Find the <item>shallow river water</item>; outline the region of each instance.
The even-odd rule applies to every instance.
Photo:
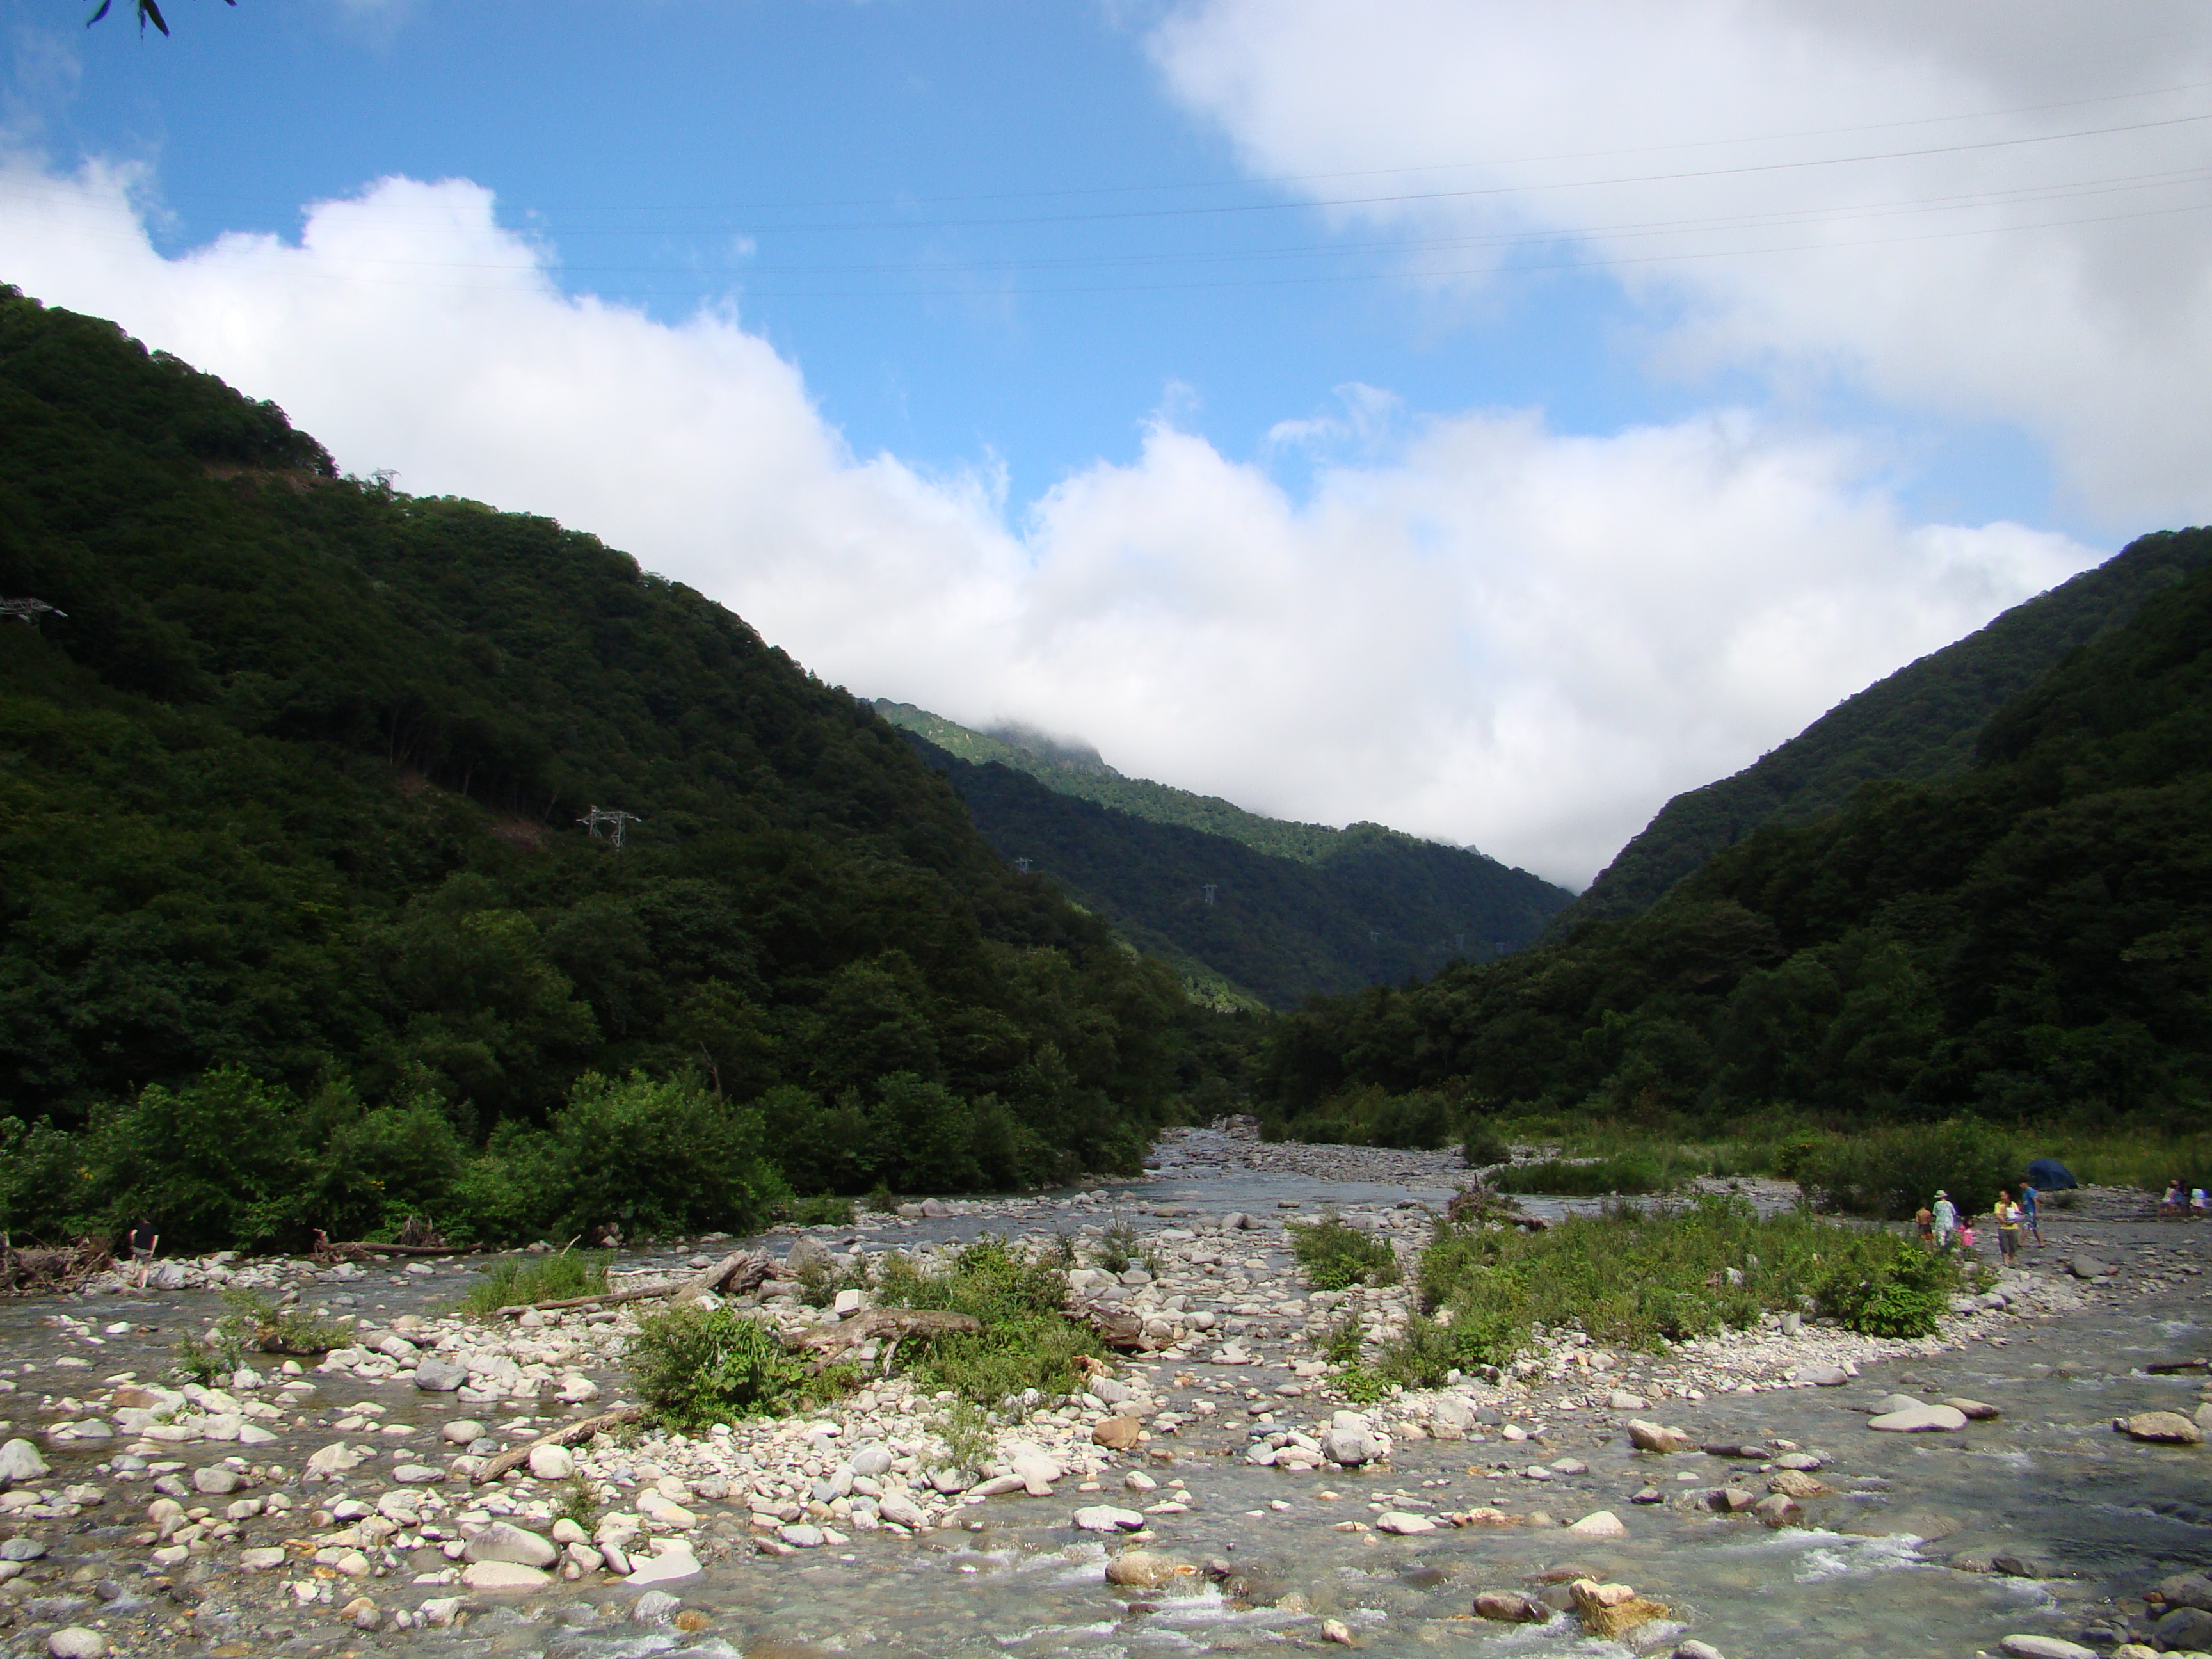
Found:
[[[1143,1468],[1188,1494],[1189,1513],[1158,1518],[1152,1548],[1233,1567],[1187,1594],[1129,1592],[1103,1582],[1107,1547],[1069,1527],[1077,1504],[1121,1501],[1113,1478],[1101,1497],[998,1499],[975,1510],[981,1530],[860,1535],[848,1545],[781,1556],[754,1553],[742,1510],[711,1516],[702,1529],[703,1573],[672,1586],[693,1628],[633,1620],[637,1588],[583,1582],[514,1599],[473,1596],[454,1627],[362,1633],[337,1622],[328,1605],[285,1608],[217,1562],[156,1573],[131,1543],[153,1492],[96,1472],[122,1443],[44,1445],[56,1485],[85,1480],[106,1487],[107,1501],[61,1523],[0,1523],[52,1544],[15,1584],[7,1654],[40,1654],[56,1625],[106,1626],[119,1652],[500,1655],[605,1659],[677,1651],[710,1655],[1146,1656],[1322,1647],[1324,1620],[1341,1620],[1361,1650],[1496,1656],[1623,1653],[1559,1617],[1541,1626],[1487,1624],[1469,1614],[1476,1592],[1540,1588],[1582,1575],[1631,1583],[1670,1612],[1638,1635],[1656,1653],[1692,1635],[1729,1656],[1976,1655],[2013,1632],[2078,1638],[2124,1613],[2159,1578],[2212,1561],[2212,1449],[2139,1444],[2112,1431],[2113,1417],[2152,1409],[2195,1410],[2203,1375],[2154,1376],[2145,1365],[2212,1352],[2203,1227],[2076,1221],[2053,1214],[2044,1263],[2091,1248],[2124,1265],[2120,1282],[2086,1311],[2008,1328],[1948,1353],[1873,1367],[1851,1385],[1656,1402],[1651,1413],[1708,1443],[1790,1440],[1828,1459],[1802,1526],[1775,1529],[1703,1508],[1698,1494],[1735,1481],[1764,1491],[1757,1461],[1633,1453],[1616,1422],[1566,1412],[1530,1417],[1528,1442],[1401,1440],[1387,1467],[1292,1474],[1246,1462],[1243,1419],[1153,1440]],[[94,1394],[112,1374],[161,1376],[174,1344],[216,1306],[205,1291],[0,1303],[7,1434],[37,1437],[40,1397]],[[1234,1210],[1443,1199],[1442,1188],[1170,1167],[1158,1178],[1111,1189],[1114,1204],[1141,1229]],[[1405,1538],[1344,1528],[1389,1510],[1427,1513],[1537,1504],[1562,1522],[1609,1509],[1627,1525],[1624,1539],[1582,1539],[1559,1527],[1466,1528]],[[464,1265],[312,1286],[310,1297],[382,1320],[451,1304],[476,1268]],[[1883,1435],[1863,1426],[1873,1400],[1895,1391],[1984,1400],[2002,1415],[1957,1435]],[[385,1401],[387,1421],[434,1425],[454,1410],[443,1397],[313,1374],[325,1419],[356,1398]],[[884,1236],[902,1244],[982,1231],[988,1215],[915,1223]],[[330,1431],[290,1429],[254,1455],[298,1468]],[[1249,1380],[1194,1358],[1161,1367],[1198,1380]],[[1519,1470],[1571,1457],[1588,1469],[1534,1483]],[[404,1599],[404,1578],[368,1587],[388,1605]],[[237,1448],[179,1448],[194,1466]],[[1668,1501],[1632,1503],[1650,1484]]]

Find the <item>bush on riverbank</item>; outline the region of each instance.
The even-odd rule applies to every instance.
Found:
[[[1498,1190],[1515,1194],[1573,1196],[1641,1195],[1666,1191],[1691,1175],[1705,1173],[1669,1167],[1671,1161],[1654,1153],[1640,1152],[1620,1157],[1591,1160],[1553,1159],[1508,1166],[1497,1171],[1492,1182]]]
[[[851,1380],[849,1370],[840,1368],[816,1376],[805,1361],[787,1349],[773,1325],[729,1310],[694,1305],[647,1316],[629,1344],[628,1362],[639,1400],[654,1421],[677,1430],[696,1430],[749,1416],[782,1415],[844,1393]]]
[[[927,1272],[902,1255],[886,1255],[879,1268],[873,1292],[879,1305],[968,1314],[981,1322],[981,1332],[947,1334],[918,1343],[907,1364],[917,1380],[933,1390],[951,1389],[982,1407],[994,1408],[1033,1388],[1042,1394],[1065,1394],[1080,1385],[1084,1373],[1079,1359],[1101,1354],[1100,1340],[1088,1325],[1066,1316],[1066,1274],[1048,1261],[1033,1258],[1001,1237],[985,1233],[962,1249],[942,1268]]]
[[[1935,1125],[1916,1125],[1864,1132],[1820,1144],[1803,1158],[1797,1177],[1805,1190],[1825,1206],[1857,1214],[1894,1219],[1908,1218],[1940,1190],[1948,1190],[1963,1214],[1978,1213],[1990,1206],[1999,1188],[2017,1188],[2027,1160],[2008,1137],[1969,1116]]]
[[[606,1256],[562,1251],[536,1258],[501,1257],[471,1287],[459,1306],[464,1315],[486,1318],[502,1308],[580,1297],[606,1291]]]
[[[1334,1291],[1364,1285],[1377,1286],[1399,1283],[1401,1273],[1395,1253],[1388,1243],[1349,1225],[1333,1215],[1316,1224],[1289,1225],[1292,1251],[1312,1291]]]
[[[1540,1234],[1440,1221],[1418,1268],[1422,1319],[1381,1357],[1378,1370],[1410,1385],[1436,1386],[1449,1369],[1507,1364],[1527,1346],[1536,1326],[1579,1328],[1598,1343],[1640,1349],[1755,1323],[1764,1312],[1831,1313],[1852,1329],[1884,1336],[1928,1334],[1960,1280],[1957,1263],[1903,1237],[1793,1213],[1760,1216],[1741,1198],[1706,1194],[1684,1208],[1649,1212],[1622,1204],[1599,1216],[1567,1218]]]

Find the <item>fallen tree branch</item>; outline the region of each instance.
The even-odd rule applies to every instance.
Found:
[[[313,1255],[316,1260],[326,1261],[352,1261],[386,1256],[419,1257],[461,1255],[478,1253],[484,1248],[481,1245],[410,1244],[352,1241],[333,1242],[318,1229]]]
[[[708,1293],[733,1295],[755,1287],[769,1277],[780,1275],[780,1265],[763,1254],[740,1250],[731,1254],[714,1265],[674,1284],[611,1291],[590,1296],[507,1305],[496,1310],[501,1317],[519,1317],[522,1312],[533,1309],[542,1311],[621,1304],[636,1301],[665,1298],[684,1302]]]
[[[928,1338],[944,1334],[980,1332],[981,1322],[970,1316],[949,1311],[899,1309],[866,1310],[835,1325],[816,1326],[786,1338],[791,1348],[815,1354],[817,1369],[828,1366],[853,1347],[889,1335],[894,1346],[909,1337]]]
[[[566,1445],[588,1439],[602,1431],[638,1421],[641,1415],[641,1407],[625,1406],[562,1427],[521,1447],[501,1453],[487,1461],[471,1478],[474,1484],[484,1484],[501,1478],[507,1472],[526,1464],[532,1453],[543,1447]]]
[[[68,1247],[21,1249],[0,1237],[0,1294],[27,1295],[67,1292],[78,1289],[89,1277],[114,1265],[113,1259],[106,1247],[88,1237]]]

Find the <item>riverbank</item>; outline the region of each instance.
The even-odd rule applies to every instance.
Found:
[[[90,1629],[118,1653],[331,1651],[374,1645],[541,1653],[644,1623],[655,1641],[723,1651],[867,1632],[888,1652],[1104,1651],[1116,1644],[1322,1644],[1328,1620],[1370,1648],[1578,1642],[1565,1615],[1513,1636],[1471,1615],[1477,1591],[1529,1590],[1570,1566],[1628,1583],[1670,1607],[1645,1640],[1696,1634],[1730,1652],[1892,1652],[1832,1636],[1809,1613],[1784,1633],[1810,1558],[1829,1551],[1876,1603],[1909,1586],[1925,1627],[1993,1648],[2008,1605],[2027,1633],[2143,1633],[2142,1615],[2113,1601],[2205,1559],[2203,1529],[2161,1481],[2201,1493],[2203,1448],[2143,1446],[2111,1431],[2110,1417],[2197,1402],[2195,1380],[2151,1376],[2144,1364],[2206,1352],[2200,1230],[2050,1216],[2051,1247],[1918,1342],[1882,1342],[1801,1319],[1642,1356],[1554,1334],[1497,1380],[1384,1399],[1350,1419],[1315,1340],[1347,1316],[1380,1341],[1411,1315],[1403,1288],[1317,1296],[1298,1284],[1285,1224],[1331,1210],[1410,1259],[1453,1155],[1281,1148],[1188,1131],[1162,1144],[1148,1179],[1077,1194],[951,1203],[772,1239],[842,1273],[889,1249],[929,1259],[986,1228],[1097,1257],[1108,1228],[1127,1229],[1138,1266],[1079,1273],[1081,1294],[1132,1314],[1148,1344],[1073,1400],[1042,1401],[979,1446],[972,1423],[895,1378],[807,1418],[699,1436],[603,1436],[482,1486],[483,1460],[619,1403],[629,1310],[577,1310],[483,1326],[447,1314],[482,1264],[416,1262],[398,1272],[301,1263],[208,1264],[355,1322],[348,1348],[173,1400],[149,1389],[213,1299],[187,1288],[0,1309],[6,1429],[48,1467],[0,1493],[8,1652],[36,1653],[56,1629]],[[2049,1501],[1988,1478],[2011,1469],[2075,1493],[2137,1485],[2159,1521],[2049,1526]],[[2001,1416],[1929,1437],[1867,1430],[1868,1407],[1899,1389],[1926,1398],[1987,1396]],[[1106,1583],[1108,1553],[1133,1542],[1185,1568],[1152,1588]],[[759,1311],[794,1328],[830,1316],[779,1284]],[[1635,1448],[1631,1421],[1682,1430],[1691,1450],[1664,1456]],[[629,1252],[623,1267],[685,1269],[690,1251]],[[1796,1510],[1771,1529],[1749,1514],[1777,1495]]]

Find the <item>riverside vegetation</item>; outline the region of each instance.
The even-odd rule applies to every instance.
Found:
[[[999,1188],[1134,1166],[1153,1129],[1249,1048],[1239,1027],[1188,1004],[1171,972],[990,851],[951,790],[864,703],[815,679],[726,610],[552,521],[338,476],[326,453],[283,416],[113,327],[0,290],[0,592],[52,605],[34,626],[0,626],[0,854],[9,870],[0,981],[0,1228],[58,1236],[154,1215],[170,1246],[299,1247],[313,1226],[356,1236],[428,1213],[453,1237],[753,1227],[800,1194]],[[594,806],[636,813],[620,848],[576,824]]]

